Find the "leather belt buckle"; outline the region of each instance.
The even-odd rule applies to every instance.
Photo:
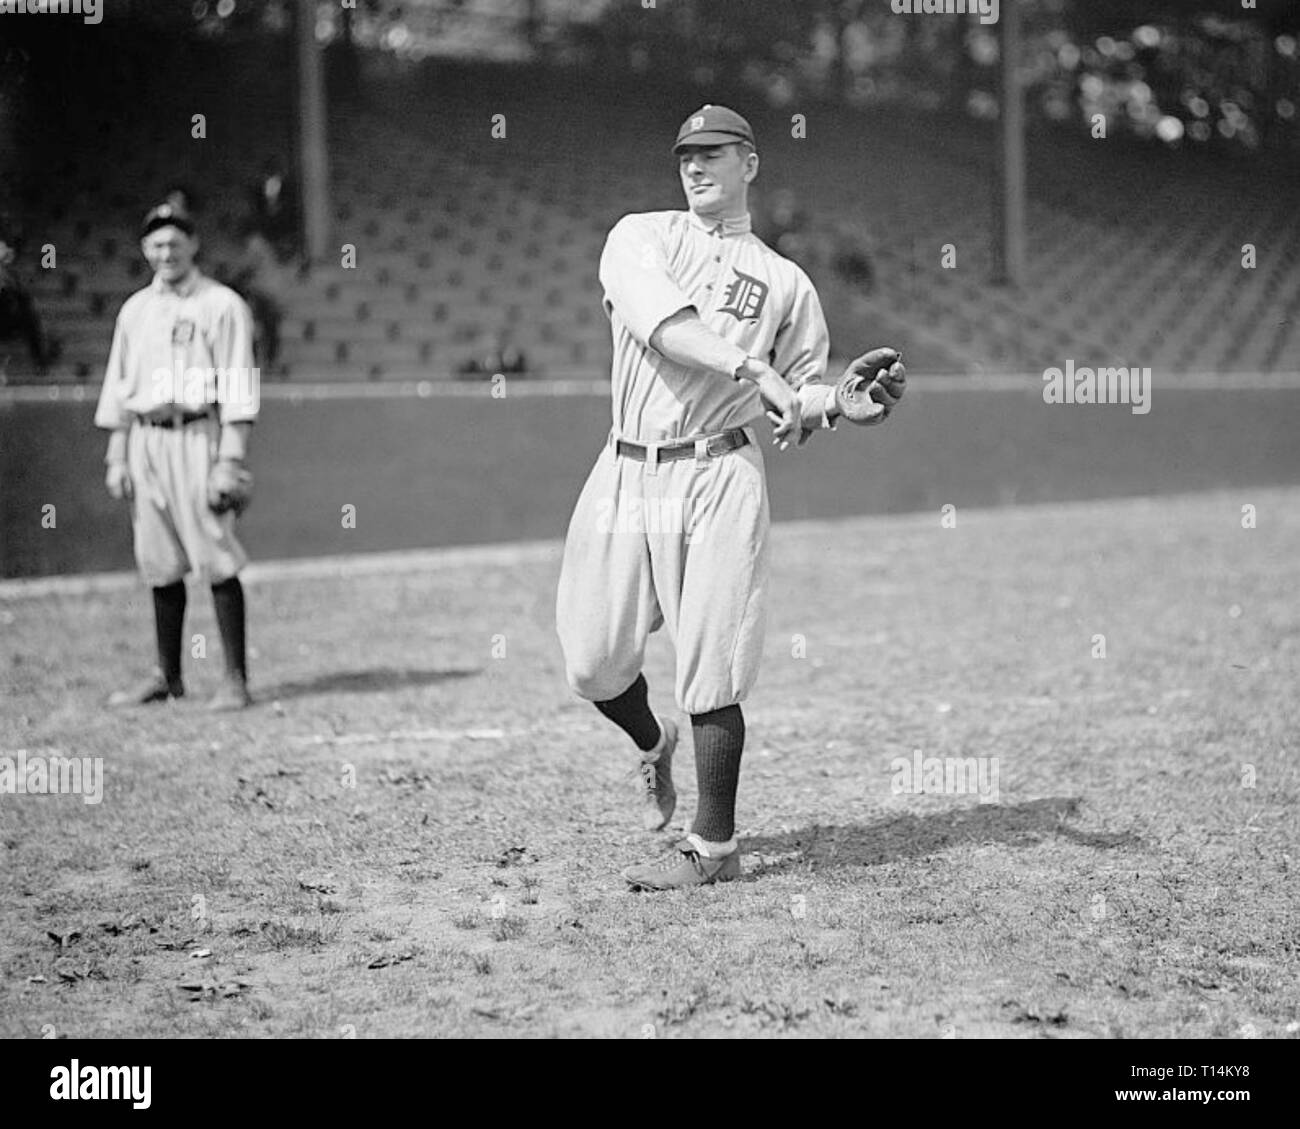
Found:
[[[732,429],[709,440],[709,454],[716,457],[738,449],[748,444],[748,437],[742,429]]]
[[[212,413],[208,411],[192,412],[180,407],[176,407],[164,414],[142,416],[141,421],[149,426],[161,428],[167,430],[180,429],[192,423],[206,419]]]
[[[702,439],[666,444],[643,444],[621,439],[615,440],[615,453],[620,456],[647,463],[650,473],[655,473],[658,463],[694,458],[701,463],[740,448],[748,444],[749,440],[743,429],[732,429],[721,434]]]

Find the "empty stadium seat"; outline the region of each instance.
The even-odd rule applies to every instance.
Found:
[[[1300,223],[1291,199],[1193,174],[1146,197],[1091,186],[1117,156],[1061,157],[1060,168],[1029,203],[1027,282],[1018,295],[989,285],[991,192],[985,168],[956,149],[917,144],[906,128],[874,125],[870,148],[844,146],[838,178],[798,178],[778,154],[765,161],[760,190],[784,174],[798,194],[825,249],[805,264],[818,283],[839,353],[861,345],[863,326],[904,345],[919,368],[1005,367],[1067,356],[1138,358],[1170,367],[1300,368]],[[530,330],[528,353],[552,370],[600,372],[609,348],[596,267],[606,231],[626,211],[680,206],[670,171],[655,177],[643,142],[616,129],[627,107],[592,107],[612,175],[589,177],[544,128],[512,129],[510,147],[472,146],[461,123],[482,112],[475,92],[446,89],[434,128],[421,99],[383,99],[377,108],[331,107],[334,244],[357,244],[356,270],[321,263],[286,294],[282,352],[294,380],[384,378],[421,369],[447,377],[506,324]],[[79,154],[56,165],[56,180],[69,189],[30,222],[60,247],[59,269],[28,272],[52,331],[68,342],[58,379],[101,373],[119,303],[147,278],[134,230],[151,193],[179,174],[203,186],[205,263],[234,262],[238,247],[230,246],[246,184],[257,172],[262,153],[281,150],[290,125],[273,76],[247,67],[237,92],[211,84],[212,115],[239,110],[239,138],[215,134],[201,147],[158,127],[148,114],[105,113],[109,129],[73,118],[66,124]],[[851,237],[867,245],[877,284],[868,299],[838,278],[827,253]],[[856,118],[829,107],[823,129],[852,137]],[[941,269],[937,249],[947,242],[958,246],[958,270]],[[1239,248],[1260,241],[1259,267],[1243,272]],[[873,171],[891,162],[902,175],[883,179]],[[529,114],[562,109],[539,102]]]

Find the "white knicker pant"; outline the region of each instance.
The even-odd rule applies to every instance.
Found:
[[[234,534],[234,513],[216,515],[207,504],[207,481],[209,470],[215,460],[220,428],[214,418],[171,429],[134,423],[128,437],[127,460],[134,493],[132,512],[135,559],[144,581],[152,587],[169,585],[193,571],[211,585],[235,576],[247,562],[247,555]]]
[[[557,598],[557,626],[571,688],[587,700],[604,701],[621,695],[641,672],[648,635],[666,624],[677,654],[675,696],[681,709],[694,715],[743,701],[755,682],[762,653],[768,568],[769,509],[762,456],[751,428],[749,445],[702,461],[686,459],[652,465],[617,455],[608,443],[589,475],[569,525]]]

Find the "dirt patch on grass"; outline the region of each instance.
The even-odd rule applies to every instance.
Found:
[[[447,568],[423,573],[250,586],[257,707],[218,723],[191,704],[111,716],[98,703],[146,655],[149,627],[143,603],[54,598],[9,603],[0,723],[7,748],[104,758],[103,803],[62,795],[0,797],[0,1034],[112,1036],[586,1035],[635,1038],[832,1035],[1072,1037],[1161,1036],[1294,1037],[1300,1002],[1292,885],[1297,846],[1296,686],[1300,652],[1300,495],[1288,490],[977,513],[944,530],[937,514],[776,529],[773,606],[763,676],[750,703],[739,812],[746,876],[732,885],[661,896],[628,894],[617,872],[672,842],[634,829],[627,742],[565,690],[551,622],[555,567]],[[922,757],[998,759],[998,797],[897,790],[898,765]],[[856,623],[808,598],[850,575],[868,620]],[[671,652],[656,638],[646,665],[655,707],[670,710]],[[695,797],[688,738],[681,759],[679,824],[690,818]],[[216,685],[219,659],[188,660],[194,698]],[[210,609],[195,599],[191,631],[213,632]],[[1258,529],[1240,528],[1242,500],[1258,506]]]

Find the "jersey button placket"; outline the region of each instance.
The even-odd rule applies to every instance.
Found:
[[[716,241],[714,248],[713,262],[715,266],[713,273],[713,281],[707,285],[706,289],[710,295],[712,307],[716,309],[718,299],[717,295],[722,290],[723,276],[725,269],[723,265],[724,255],[722,226],[718,225],[710,234],[710,238]]]

